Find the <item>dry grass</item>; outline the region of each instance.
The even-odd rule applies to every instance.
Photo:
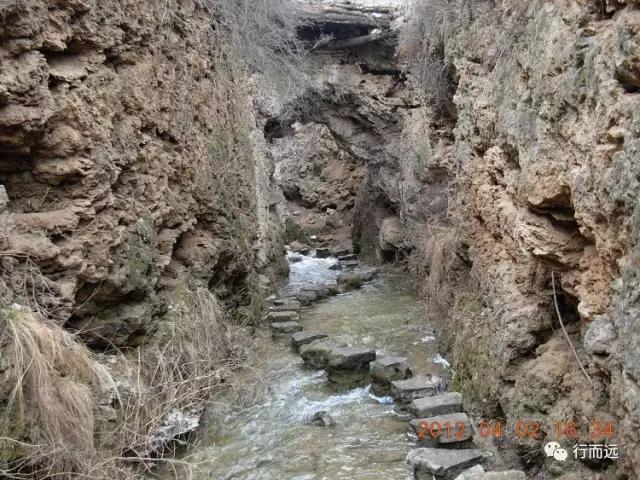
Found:
[[[133,460],[153,458],[158,452],[173,446],[162,442],[160,432],[168,416],[174,411],[199,412],[213,393],[221,388],[221,382],[243,363],[245,354],[241,346],[242,330],[227,324],[215,298],[209,291],[201,289],[194,293],[186,292],[180,302],[173,306],[173,320],[163,334],[165,341],[139,352],[135,359],[120,358],[120,369],[126,373],[121,381],[124,386],[119,398],[122,419],[120,428],[112,432],[104,439],[105,443],[125,446],[125,454]],[[150,468],[154,462],[140,461],[142,465]]]
[[[8,398],[8,404],[0,418],[2,430],[0,440],[4,458],[10,452],[15,461],[0,467],[0,475],[4,478],[65,479],[69,478],[106,479],[134,479],[142,472],[155,470],[158,465],[181,465],[181,471],[189,472],[192,467],[187,461],[174,461],[170,457],[181,440],[173,441],[166,432],[167,418],[179,411],[198,416],[215,391],[220,391],[230,373],[241,365],[245,358],[243,329],[229,324],[215,297],[207,290],[201,289],[196,292],[185,291],[172,307],[172,313],[157,343],[138,350],[132,355],[117,354],[113,368],[115,383],[105,367],[95,361],[93,355],[70,334],[57,325],[42,318],[25,307],[8,306],[6,300],[0,311],[3,327],[2,349],[9,352],[10,365],[5,374],[3,392]],[[101,406],[116,408],[117,420],[109,422],[95,415]]]
[[[74,337],[56,325],[21,307],[14,306],[0,309],[1,320],[4,324],[3,345],[7,352],[10,365],[5,381],[11,386],[5,413],[0,417],[3,434],[20,432],[30,443],[21,443],[16,440],[5,439],[5,450],[23,450],[29,458],[13,466],[13,473],[19,475],[28,470],[35,478],[62,477],[72,472],[81,472],[86,464],[86,459],[96,455],[93,443],[94,427],[93,408],[96,394],[101,390],[108,376],[105,369],[95,363],[87,349],[75,341]]]
[[[416,247],[410,262],[413,275],[417,280],[419,291],[430,313],[438,318],[446,317],[452,304],[454,296],[454,280],[452,276],[452,266],[455,254],[455,231],[452,227],[432,226],[427,226],[424,232],[416,237]]]

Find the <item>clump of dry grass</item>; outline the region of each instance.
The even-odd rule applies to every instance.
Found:
[[[240,367],[246,356],[244,330],[231,324],[213,294],[204,288],[194,292],[187,290],[180,295],[157,341],[130,354],[117,353],[113,367],[115,382],[104,366],[96,362],[92,353],[61,327],[20,306],[0,305],[3,351],[9,352],[9,368],[5,370],[0,394],[6,394],[8,404],[0,418],[0,443],[5,460],[8,456],[16,460],[0,467],[0,475],[7,478],[63,479],[72,478],[111,479],[131,479],[162,464],[185,464],[185,471],[191,469],[185,462],[168,459],[180,442],[180,437],[174,442],[171,417],[189,416],[197,419],[213,393],[223,387],[230,372]],[[114,421],[96,420],[101,405],[108,409],[113,407],[118,418]]]
[[[90,352],[59,326],[42,318],[25,308],[15,305],[0,309],[0,318],[3,324],[3,350],[7,353],[8,368],[5,372],[4,383],[9,386],[9,395],[4,413],[0,418],[2,431],[5,437],[21,435],[25,441],[3,439],[4,449],[27,453],[28,458],[12,466],[13,475],[29,472],[37,478],[52,476],[64,477],[69,474],[83,471],[87,459],[96,455],[93,441],[94,429],[93,407],[96,393],[102,389],[107,373],[92,358]]]
[[[430,312],[438,318],[442,318],[447,315],[453,301],[455,287],[452,272],[456,246],[455,231],[452,227],[434,226],[427,226],[424,232],[416,235],[415,248],[410,263],[413,275],[417,282],[418,290]]]
[[[240,327],[229,325],[228,320],[212,293],[204,289],[194,292],[185,292],[180,301],[173,305],[172,321],[168,323],[158,343],[138,352],[134,358],[120,357],[118,369],[125,373],[119,381],[122,387],[118,398],[120,419],[118,428],[106,435],[103,441],[106,445],[119,445],[123,454],[130,461],[150,470],[157,464],[159,455],[172,453],[177,444],[163,437],[163,431],[167,426],[166,420],[177,411],[198,415],[213,393],[220,390],[230,373],[241,366],[245,358],[243,332]]]

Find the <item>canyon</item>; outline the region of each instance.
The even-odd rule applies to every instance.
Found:
[[[254,8],[248,0],[127,2],[122,0],[19,0],[0,2],[0,356],[2,423],[0,462],[1,475],[84,476],[131,478],[170,459],[203,419],[216,426],[224,414],[208,407],[212,396],[228,395],[253,367],[277,385],[280,372],[251,363],[267,344],[275,349],[274,364],[294,362],[265,326],[274,293],[288,293],[302,271],[307,283],[326,288],[340,277],[361,286],[348,272],[375,265],[382,279],[299,310],[304,327],[348,329],[341,308],[355,323],[347,339],[411,358],[422,373],[447,377],[447,389],[461,393],[470,416],[502,421],[509,432],[525,420],[540,426],[541,436],[512,435],[481,447],[493,453],[495,470],[517,469],[534,479],[632,479],[640,476],[640,384],[638,246],[640,139],[640,2],[633,0],[534,1],[530,2],[470,0],[321,2],[268,1]],[[542,449],[549,440],[565,445],[613,442],[620,448],[620,459],[554,461]],[[384,329],[404,328],[402,341],[387,346],[367,344],[366,294],[376,306],[370,329],[376,340],[384,343]],[[315,376],[293,369],[292,397],[315,385]],[[417,338],[433,338],[429,360],[411,350],[412,330]],[[407,318],[396,318],[383,304],[402,297]],[[366,468],[343,478],[381,478]],[[446,372],[432,362],[443,355],[452,365]],[[356,390],[341,400],[367,399],[368,392]],[[405,479],[406,471],[390,468],[384,474]],[[385,281],[405,287],[390,296]],[[227,478],[250,478],[252,467]],[[291,478],[284,470],[263,478]],[[601,429],[595,426],[612,425],[613,438]],[[342,270],[331,273],[324,259]]]

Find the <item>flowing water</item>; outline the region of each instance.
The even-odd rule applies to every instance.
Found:
[[[249,377],[257,379],[259,386],[250,400],[237,405],[234,398],[220,397],[212,406],[207,426],[190,453],[190,459],[208,466],[194,477],[200,479],[227,480],[361,480],[370,479],[401,480],[414,478],[405,461],[406,453],[414,445],[407,437],[407,423],[396,416],[392,398],[373,395],[370,386],[341,391],[332,390],[326,379],[326,372],[306,368],[287,340],[265,337],[256,347]],[[419,303],[405,290],[406,277],[386,272],[359,290],[336,296],[302,309],[300,315],[304,328],[318,330],[348,344],[375,348],[379,356],[398,355],[407,357],[414,373],[444,373],[445,363],[436,353],[433,332],[422,324]],[[289,282],[283,293],[292,293],[302,288],[334,281],[339,272],[328,269],[337,260],[303,257],[302,261],[292,263]],[[327,411],[337,424],[332,427],[319,427],[307,421],[317,411]]]

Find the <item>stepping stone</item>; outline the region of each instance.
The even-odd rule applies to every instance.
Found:
[[[350,370],[361,369],[368,367],[369,363],[376,359],[376,350],[359,347],[337,347],[331,351],[329,355],[328,368],[334,370]]]
[[[308,344],[300,346],[299,354],[307,364],[315,368],[325,368],[329,362],[329,356],[332,350],[340,346],[328,338],[326,339],[316,340]]]
[[[345,261],[344,264],[347,268],[355,268],[359,266],[360,264],[360,262],[356,260],[351,260],[353,261]]]
[[[374,382],[387,386],[391,384],[392,381],[409,379],[412,375],[412,373],[408,365],[406,357],[383,357],[371,363],[371,372]]]
[[[469,477],[469,480],[526,480],[526,476],[524,472],[520,471],[512,470],[511,471],[493,472],[488,472],[481,475],[479,474],[474,474],[474,476]]]
[[[291,297],[286,297],[284,298],[277,298],[273,300],[273,305],[275,306],[279,306],[296,301],[295,298]]]
[[[341,263],[335,263],[329,267],[329,270],[342,270],[343,267]]]
[[[353,253],[351,249],[345,248],[334,248],[332,251],[333,255],[339,258],[339,257],[343,257],[347,255],[349,255]]]
[[[269,312],[266,318],[273,323],[282,322],[298,321],[299,317],[298,312],[294,311],[276,311],[274,312]]]
[[[438,382],[432,377],[419,376],[404,380],[392,381],[391,386],[391,394],[398,402],[408,404],[415,399],[427,396],[431,396],[437,394]]]
[[[482,462],[483,458],[483,454],[481,450],[475,449],[463,449],[459,450],[426,448],[420,448],[410,451],[407,457],[407,462],[414,470],[414,475],[416,479],[423,480],[432,479],[431,475],[438,477],[446,477],[450,478],[460,473],[465,469]]]
[[[484,468],[480,465],[476,465],[466,470],[456,477],[454,480],[476,480],[482,476],[485,472]]]
[[[304,331],[297,332],[292,335],[292,343],[296,349],[300,348],[302,346],[310,343],[316,340],[324,339],[328,337],[328,335],[319,332],[311,331],[306,331],[302,330]]]
[[[331,256],[331,252],[329,248],[317,248],[315,252],[315,257],[318,258],[327,258]]]
[[[297,294],[295,296],[298,301],[303,305],[308,305],[312,303],[313,301],[317,300],[318,296],[316,292],[307,290],[306,291],[302,291]]]
[[[343,261],[353,261],[358,259],[357,255],[353,253],[347,253],[349,254],[340,255],[338,256],[338,260]]]
[[[296,300],[291,300],[286,303],[284,303],[280,305],[275,305],[269,308],[269,310],[273,312],[288,311],[296,311],[300,309],[301,307],[301,303]]]
[[[282,335],[291,334],[302,330],[302,326],[298,322],[292,321],[286,322],[277,322],[271,324],[271,328],[274,335]]]
[[[408,409],[416,418],[424,418],[461,412],[463,408],[463,398],[461,394],[456,392],[450,392],[442,394],[415,399],[409,404]]]
[[[422,438],[418,440],[425,446],[434,447],[468,441],[473,437],[474,431],[473,426],[468,416],[464,413],[454,413],[426,418],[410,420],[410,428],[418,435],[422,434]]]

